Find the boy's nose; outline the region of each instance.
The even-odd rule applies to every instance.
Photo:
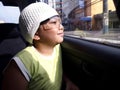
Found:
[[[64,30],[64,28],[62,24],[60,24],[60,30]]]

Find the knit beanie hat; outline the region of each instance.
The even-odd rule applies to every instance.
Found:
[[[31,44],[33,43],[33,38],[35,34],[39,27],[40,23],[56,15],[58,15],[57,11],[53,8],[47,4],[42,2],[35,2],[37,3],[33,3],[24,8],[21,13],[19,19],[19,24],[21,33],[25,40]]]

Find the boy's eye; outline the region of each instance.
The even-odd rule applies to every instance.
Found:
[[[56,23],[56,21],[52,21],[52,23]]]
[[[54,24],[58,23],[56,22],[58,21],[52,21],[49,23]]]

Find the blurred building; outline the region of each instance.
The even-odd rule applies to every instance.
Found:
[[[103,0],[77,0],[76,4],[77,3],[78,3],[76,8],[73,9],[68,15],[68,17],[75,20],[73,23],[74,23],[73,26],[75,23],[75,29],[77,26],[77,28],[85,30],[92,30],[90,29],[95,30],[100,30],[102,29],[102,25],[103,15],[102,16],[103,10]],[[108,10],[110,13],[115,11],[115,7],[113,1],[114,0],[108,0]],[[68,6],[73,6],[69,4]],[[113,18],[110,18],[110,21],[112,21],[111,19]],[[68,7],[67,7],[65,8],[70,8]]]
[[[91,10],[92,24],[92,30],[101,30],[103,25],[103,0],[91,0],[91,6],[90,4],[91,8],[90,6]],[[113,0],[108,0],[108,17],[110,22],[112,18],[109,17],[111,16],[110,12],[114,12],[115,10],[115,6],[114,5]],[[113,17],[116,18],[118,17]],[[85,0],[87,1],[89,0]],[[88,12],[87,10],[86,12]],[[116,13],[112,13],[114,14]],[[89,4],[88,3],[88,5],[89,5]],[[86,6],[86,8],[87,8],[87,7]],[[98,9],[95,9],[96,8]]]
[[[79,0],[63,0],[62,2],[62,6],[63,14],[64,12],[66,19],[68,16],[71,12],[71,11],[75,9],[79,4],[79,2],[78,4]]]

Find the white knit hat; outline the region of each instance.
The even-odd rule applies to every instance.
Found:
[[[24,8],[21,13],[19,19],[19,24],[21,33],[23,36],[25,40],[31,44],[33,43],[33,39],[34,35],[38,29],[41,22],[42,22],[56,15],[58,15],[57,11],[47,4],[42,2],[35,2],[37,3],[33,3]]]

